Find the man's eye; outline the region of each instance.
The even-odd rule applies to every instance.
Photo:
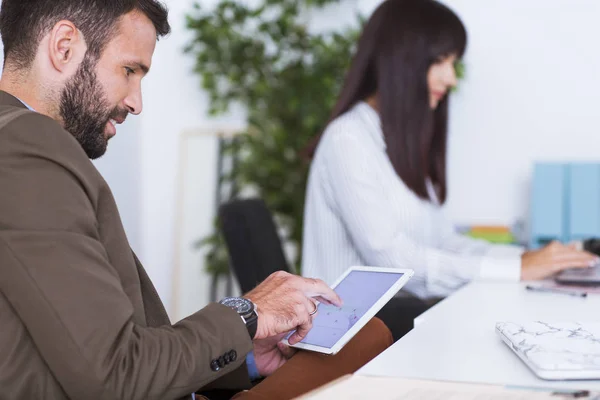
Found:
[[[134,74],[135,72],[132,68],[126,67],[125,68],[127,76]]]

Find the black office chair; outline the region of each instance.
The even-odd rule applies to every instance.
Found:
[[[281,241],[271,214],[262,199],[243,199],[241,200],[234,200],[222,205],[219,210],[219,214],[222,233],[230,256],[230,265],[243,293],[250,291],[271,274],[279,270],[291,272],[284,255]]]

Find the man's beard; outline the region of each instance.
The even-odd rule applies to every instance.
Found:
[[[86,56],[72,79],[65,85],[60,98],[60,116],[64,122],[64,128],[76,138],[89,158],[96,159],[102,156],[107,151],[108,139],[105,135],[106,124],[111,119],[123,119],[127,116],[128,112],[117,107],[111,109],[104,91],[97,79],[95,68],[96,62],[92,57]]]

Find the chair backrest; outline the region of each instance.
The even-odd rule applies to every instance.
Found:
[[[222,233],[229,253],[231,267],[243,293],[251,290],[271,274],[279,270],[290,271],[283,250],[272,216],[262,199],[244,199],[231,201],[222,205],[219,210]]]

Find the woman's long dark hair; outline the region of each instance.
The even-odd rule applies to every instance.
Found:
[[[432,200],[427,190],[427,180],[431,181],[435,189],[437,198],[441,203],[445,203],[447,192],[446,167],[448,106],[448,95],[442,99],[434,111],[430,106],[427,74],[430,66],[443,57],[454,54],[461,58],[466,48],[467,36],[465,28],[459,18],[449,8],[434,0],[385,0],[374,13],[364,28],[357,50],[337,103],[332,113],[330,121],[345,113],[358,102],[376,94],[378,108],[388,155],[398,175],[411,190],[422,199]],[[312,156],[316,149],[317,139],[310,150]]]

